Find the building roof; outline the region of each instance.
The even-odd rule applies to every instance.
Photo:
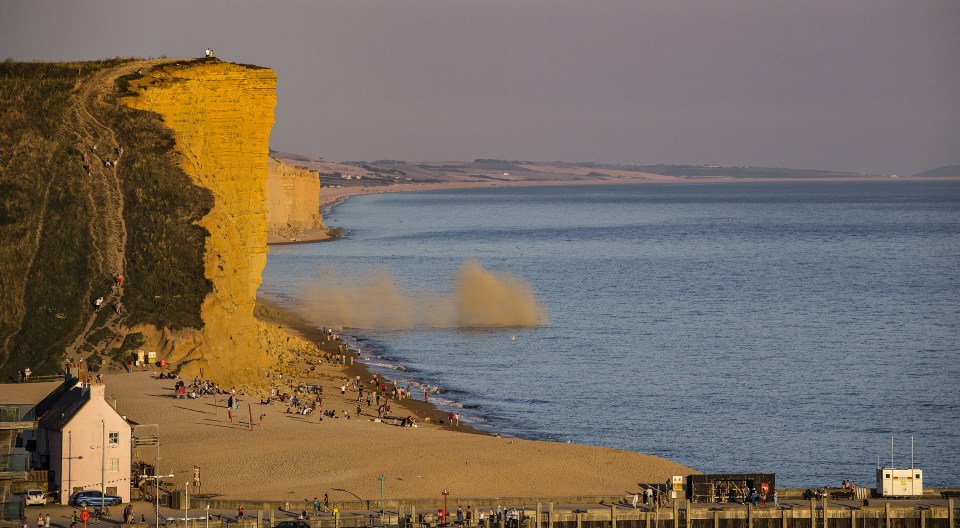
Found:
[[[36,416],[42,416],[56,404],[63,396],[66,393],[77,386],[79,380],[70,374],[66,374],[62,383],[37,403],[35,412]]]
[[[60,431],[77,413],[89,400],[89,391],[85,394],[80,386],[76,386],[61,393],[58,398],[52,401],[47,410],[39,420],[40,428]]]
[[[61,431],[92,398],[94,392],[89,385],[78,384],[76,378],[63,384],[68,385],[72,380],[73,387],[60,393],[58,397],[52,401],[45,413],[40,417],[39,424],[42,429]],[[51,393],[52,397],[58,391],[56,390]],[[110,409],[119,416],[115,409]]]

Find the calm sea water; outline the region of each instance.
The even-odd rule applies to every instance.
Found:
[[[385,266],[406,286],[451,290],[456,270],[468,258],[477,257],[487,269],[508,271],[527,279],[550,310],[549,327],[519,330],[467,330],[356,331],[373,367],[407,382],[443,387],[441,401],[475,424],[506,435],[601,445],[657,454],[708,472],[771,471],[786,486],[837,485],[843,478],[872,486],[878,456],[889,465],[891,434],[897,437],[896,465],[910,465],[909,436],[916,436],[916,464],[925,470],[926,485],[960,485],[960,183],[954,182],[696,184],[484,189],[356,197],[335,208],[325,221],[350,230],[349,237],[335,243],[272,247],[260,295],[279,300],[294,300],[324,266],[354,275]]]

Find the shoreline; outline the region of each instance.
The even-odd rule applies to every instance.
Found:
[[[324,216],[351,197],[373,194],[421,192],[498,187],[537,187],[591,185],[622,185],[667,184],[671,183],[692,184],[816,182],[842,182],[925,181],[960,180],[960,178],[893,178],[885,177],[839,178],[696,178],[658,177],[649,179],[556,180],[523,180],[495,182],[441,182],[417,184],[395,184],[378,187],[352,187],[332,189],[339,192],[321,193],[320,210]],[[290,333],[316,343],[323,337],[322,330],[298,314],[294,309],[281,306],[278,301],[257,297],[257,304],[266,308],[258,318],[286,329]],[[502,436],[494,430],[481,430],[464,423],[456,429],[448,426],[448,412],[440,409],[435,403],[408,397],[396,405],[422,419],[429,418],[432,424],[443,423],[445,428],[475,434],[491,436]],[[268,245],[289,245],[330,242],[336,242],[348,232],[345,228],[325,228],[309,230],[297,240],[268,241]],[[374,373],[362,360],[345,367],[345,373],[352,378],[358,376],[364,380],[370,379]],[[359,340],[357,335],[339,333],[355,341]],[[335,237],[324,236],[332,229],[338,230]],[[537,439],[526,437],[529,441]],[[340,341],[346,344],[346,339]]]
[[[326,339],[323,329],[308,321],[291,309],[280,306],[276,300],[257,298],[258,308],[255,313],[259,320],[278,326],[286,332],[314,343],[319,343]],[[453,431],[486,436],[501,436],[497,433],[479,429],[464,421],[455,426],[449,423],[449,412],[438,408],[435,403],[419,399],[419,392],[401,400],[393,400],[391,404],[404,411],[393,410],[391,414],[398,415],[408,414],[426,424]],[[373,378],[374,373],[366,364],[364,359],[353,361],[342,367],[344,376],[351,379],[358,378],[364,382]],[[385,375],[377,374],[389,384],[395,381]],[[342,333],[340,333],[340,342],[346,343]],[[355,340],[357,336],[349,335]]]
[[[616,185],[679,184],[772,183],[805,182],[816,183],[839,182],[917,182],[940,181],[960,181],[960,177],[941,177],[937,178],[903,177],[894,178],[890,177],[867,176],[860,178],[735,178],[729,177],[689,178],[645,174],[632,178],[578,179],[480,181],[459,181],[420,183],[402,183],[371,187],[355,186],[334,188],[326,187],[321,189],[319,204],[320,216],[326,216],[331,210],[351,197],[365,195],[487,188],[522,187],[577,186],[586,185]],[[336,241],[343,237],[347,231],[341,228],[331,228],[326,227],[305,230],[302,235],[294,239],[273,235],[268,236],[267,245],[289,245]],[[333,236],[329,235],[331,230],[338,230]]]

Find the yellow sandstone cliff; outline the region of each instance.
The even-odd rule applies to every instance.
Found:
[[[322,227],[322,221],[319,212],[320,188],[320,174],[316,171],[287,164],[270,156],[267,162],[267,185],[266,192],[268,233],[287,237],[294,236],[306,229],[310,229]]]
[[[276,76],[273,70],[214,61],[196,61],[158,66],[130,83],[130,89],[135,95],[122,101],[129,107],[158,113],[175,135],[178,162],[195,183],[210,190],[214,197],[214,207],[200,222],[211,234],[206,240],[204,261],[205,275],[212,283],[212,290],[201,307],[203,329],[172,331],[168,329],[138,328],[170,363],[182,365],[184,374],[191,376],[203,372],[204,377],[231,384],[260,378],[283,348],[304,345],[282,331],[257,320],[253,315],[255,300],[267,254],[266,180],[269,137],[273,123],[276,100]]]

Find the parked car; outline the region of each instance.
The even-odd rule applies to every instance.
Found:
[[[286,520],[288,521],[283,521],[275,525],[275,528],[310,528],[310,524],[302,520]]]
[[[41,489],[28,489],[23,494],[25,501],[26,506],[33,505],[45,505],[47,501],[46,500],[46,496]]]
[[[118,505],[122,503],[122,498],[114,495],[102,495],[100,491],[91,491],[83,491],[75,492],[70,498],[69,503],[74,506],[82,507],[89,506]]]

